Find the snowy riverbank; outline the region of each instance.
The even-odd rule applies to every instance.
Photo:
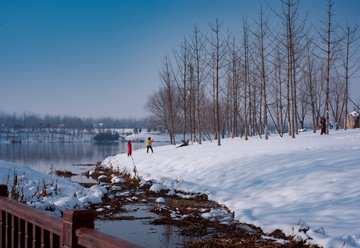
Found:
[[[0,161],[0,184],[4,184],[8,186],[8,190],[22,202],[33,207],[56,214],[57,216],[61,216],[63,211],[67,209],[84,208],[92,203],[98,203],[102,202],[102,198],[107,191],[105,188],[95,185],[90,188],[86,188],[76,183],[71,182],[70,180],[42,173],[25,166],[7,162]]]
[[[149,131],[145,129],[117,128],[79,129],[72,128],[44,128],[40,129],[0,129],[0,143],[62,143],[87,142],[91,142],[96,135],[100,133],[119,133],[119,140],[113,142],[124,142],[128,140],[139,142],[144,142],[149,136],[157,142],[170,142],[169,134],[161,133],[157,131]]]
[[[358,221],[360,217],[360,183],[359,179],[360,171],[359,163],[360,159],[360,130],[350,130],[333,132],[327,136],[305,132],[293,139],[287,136],[283,138],[274,135],[267,141],[255,137],[246,142],[242,139],[222,139],[222,146],[218,147],[215,142],[205,142],[201,145],[195,144],[186,147],[178,148],[171,146],[156,147],[153,154],[147,154],[145,150],[138,150],[133,152],[133,157],[139,173],[145,179],[155,179],[169,188],[195,192],[209,193],[209,198],[227,206],[235,213],[235,218],[240,221],[260,226],[264,231],[269,232],[277,228],[283,230],[288,235],[296,235],[300,238],[308,239],[308,243],[313,243],[326,247],[360,247],[360,226]],[[133,162],[124,153],[104,160],[102,165],[124,168],[132,172]],[[306,233],[297,231],[301,226],[306,228],[308,224],[310,230]]]

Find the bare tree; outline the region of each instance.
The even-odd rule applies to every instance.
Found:
[[[196,90],[196,86],[194,76],[194,68],[192,63],[191,62],[188,66],[188,75],[189,95],[189,124],[190,134],[190,138],[192,142],[195,142],[196,136]]]
[[[259,61],[255,63],[258,76],[260,78],[261,84],[260,90],[261,94],[261,101],[263,105],[263,116],[264,134],[266,141],[268,138],[268,134],[267,107],[268,109],[267,102],[267,74],[268,74],[266,66],[267,58],[269,55],[268,51],[267,51],[270,44],[266,39],[268,39],[266,30],[267,28],[268,20],[263,18],[263,12],[261,7],[259,19],[257,23],[258,28],[257,32],[253,33],[256,39],[257,45],[256,51],[257,49],[256,57]],[[261,123],[261,117],[260,120],[260,126],[262,126]],[[260,113],[261,115],[261,110]]]
[[[307,89],[305,80],[303,80],[302,85],[300,83],[300,88],[304,89],[300,91],[299,94],[299,108],[297,112],[297,118],[300,123],[301,127],[301,129],[304,129],[304,124],[307,113],[309,109],[309,98],[308,89]]]
[[[178,115],[178,111],[176,103],[177,99],[172,72],[171,65],[169,58],[166,56],[164,60],[162,69],[159,72],[162,85],[161,85],[160,89],[151,96],[149,98],[145,107],[145,109],[152,113],[153,120],[162,125],[167,131],[170,136],[170,140],[171,144],[176,145],[175,136],[178,130],[178,124],[180,119]]]
[[[232,49],[232,100],[232,106],[233,104],[232,113],[232,120],[233,120],[231,136],[233,138],[238,136],[238,124],[237,119],[238,121],[239,107],[238,101],[239,93],[239,86],[240,88],[239,81],[239,59],[236,51],[235,38],[234,36],[234,39]]]
[[[322,52],[326,54],[325,60],[326,62],[325,73],[326,71],[326,77],[325,100],[325,107],[324,112],[325,110],[326,128],[326,134],[329,134],[329,127],[330,123],[329,120],[330,88],[330,75],[333,68],[334,70],[336,60],[336,56],[338,51],[339,45],[342,39],[337,36],[336,29],[337,25],[335,25],[333,20],[334,16],[334,0],[328,0],[327,9],[327,17],[326,22],[323,23],[324,27],[320,31],[316,30],[320,38],[321,42],[326,48],[324,48],[317,46],[320,50]]]
[[[243,90],[244,98],[244,139],[248,141],[248,123],[252,123],[248,121],[248,108],[247,104],[248,98],[250,98],[250,94],[249,73],[249,26],[246,21],[247,20],[243,19],[243,38],[242,42],[243,50],[243,68],[244,88],[244,92]],[[249,102],[251,102],[251,99],[249,99]],[[251,131],[251,127],[250,125],[250,129]]]
[[[348,94],[349,88],[349,81],[359,69],[358,63],[360,59],[360,56],[358,56],[359,45],[356,44],[360,37],[356,35],[356,33],[359,27],[357,24],[351,28],[348,22],[344,30],[345,36],[344,42],[345,44],[345,54],[342,55],[342,63],[344,70],[345,87],[344,88],[344,102],[343,100],[344,106],[344,128],[346,131],[347,127],[348,102],[349,98]]]
[[[282,90],[283,82],[284,81],[282,76],[283,72],[282,65],[282,56],[279,50],[277,49],[276,48],[276,53],[274,61],[274,74],[275,80],[273,81],[277,82],[277,87],[274,87],[276,96],[275,95],[276,112],[277,120],[277,124],[279,131],[278,131],[280,136],[283,137],[284,131],[284,125],[285,127],[284,121],[283,104],[282,100],[283,98],[283,94]]]
[[[230,133],[233,131],[232,127],[232,119],[233,121],[232,114],[232,110],[233,104],[232,106],[233,96],[233,89],[232,85],[233,81],[230,74],[228,72],[227,75],[226,86],[224,90],[226,93],[225,97],[221,98],[220,101],[220,105],[222,110],[220,114],[221,121],[220,125],[222,126],[222,138],[229,137]]]
[[[344,104],[342,104],[344,99],[344,90],[345,92],[344,86],[339,76],[334,74],[331,78],[332,78],[332,82],[329,99],[330,97],[330,101],[329,103],[332,116],[336,125],[336,131],[339,127],[339,124],[341,120],[342,116],[343,108]]]
[[[307,48],[306,60],[307,58],[305,72],[307,75],[304,80],[305,80],[305,87],[307,88],[309,97],[308,99],[312,115],[311,114],[312,120],[313,133],[317,132],[316,131],[316,119],[317,121],[316,114],[316,98],[319,97],[316,93],[316,86],[315,84],[316,80],[314,77],[316,76],[315,69],[315,56],[312,56],[313,50],[309,45]]]
[[[217,143],[219,147],[221,145],[220,136],[220,117],[219,100],[220,86],[221,70],[227,65],[223,62],[225,61],[225,57],[227,53],[227,43],[229,38],[223,39],[221,38],[220,33],[221,24],[219,22],[217,18],[215,24],[209,24],[210,28],[214,35],[213,39],[209,40],[210,45],[212,49],[209,54],[214,62],[209,64],[214,71],[215,93],[215,115],[216,125]]]
[[[194,27],[193,34],[190,40],[191,44],[190,45],[192,52],[191,52],[194,63],[194,67],[196,76],[196,107],[197,123],[198,141],[200,145],[202,138],[201,121],[201,113],[202,109],[201,106],[201,88],[202,84],[205,79],[205,72],[206,66],[205,59],[205,40],[196,25]]]
[[[287,37],[287,43],[286,48],[287,46],[288,70],[288,97],[290,100],[291,105],[291,109],[288,113],[288,117],[290,121],[290,133],[293,139],[295,137],[295,132],[296,126],[295,128],[296,114],[296,92],[295,94],[296,85],[294,80],[295,78],[294,71],[295,73],[294,66],[294,28],[295,30],[294,23],[294,19],[299,3],[299,1],[286,0],[281,2],[286,6],[286,12],[284,11],[286,17]]]
[[[302,53],[307,44],[306,39],[307,32],[305,29],[306,21],[306,17],[301,20],[298,12],[300,0],[281,0],[282,6],[282,13],[280,14],[273,10],[273,12],[281,19],[285,31],[282,36],[277,36],[275,33],[274,37],[278,42],[284,48],[282,52],[287,55],[287,118],[289,134],[293,139],[298,132],[297,123],[297,85],[299,80],[297,77],[298,72],[300,69],[300,61],[303,56]],[[279,37],[284,37],[284,39],[279,39]],[[268,6],[272,9],[269,3]]]
[[[324,96],[326,92],[325,90],[326,86],[326,73],[325,68],[324,70],[325,65],[320,63],[318,75],[316,75],[315,80],[316,80],[314,85],[316,86],[315,90],[316,100],[315,104],[316,114],[316,124],[318,127],[319,123],[320,116],[324,116],[325,104],[325,96]]]
[[[189,51],[188,46],[186,40],[184,40],[184,41],[180,46],[180,50],[178,51],[174,51],[174,55],[177,67],[177,77],[174,77],[174,78],[176,82],[179,94],[180,100],[180,109],[182,110],[183,114],[183,126],[182,130],[183,134],[183,140],[185,141],[186,137],[185,139],[188,117],[189,97],[188,74],[188,69],[190,61]]]

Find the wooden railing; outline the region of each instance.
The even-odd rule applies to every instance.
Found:
[[[137,248],[142,247],[110,235],[94,230],[94,212],[89,210],[66,210],[63,214],[63,219],[51,214],[47,213],[10,199],[7,196],[7,185],[0,185],[0,244],[2,248],[9,248],[18,247],[33,248],[37,247],[46,248],[56,248],[60,247],[69,248],[88,248],[92,247],[101,248]]]

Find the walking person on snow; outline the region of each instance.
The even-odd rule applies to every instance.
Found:
[[[149,137],[147,141],[147,145],[146,143],[147,147],[147,154],[150,148],[153,154],[152,143],[153,142],[155,141],[150,139],[152,138]]]
[[[131,156],[132,154],[132,145],[130,141],[128,141],[128,156]]]
[[[324,117],[320,117],[321,131],[322,132],[319,134],[323,135],[321,134],[326,134],[326,119]]]

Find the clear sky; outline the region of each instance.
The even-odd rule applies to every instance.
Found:
[[[177,48],[184,37],[191,34],[195,23],[204,31],[208,31],[208,24],[213,23],[217,17],[234,35],[240,32],[243,18],[246,17],[250,22],[258,16],[261,0],[46,0],[0,0],[0,111],[21,113],[26,112],[42,114],[76,115],[82,117],[102,117],[106,116],[123,118],[132,117],[143,117],[147,114],[144,109],[147,98],[160,84],[158,70],[165,54],[171,54],[173,49]],[[338,20],[342,22],[346,19],[351,23],[360,24],[360,0],[336,0],[335,5],[335,13]],[[319,26],[319,20],[325,18],[326,0],[302,0],[300,9],[309,11],[310,17]],[[357,89],[357,99],[360,94],[359,80],[353,80],[353,89]],[[279,9],[279,0],[268,0],[275,9]],[[274,15],[264,5],[264,11],[276,22]]]

